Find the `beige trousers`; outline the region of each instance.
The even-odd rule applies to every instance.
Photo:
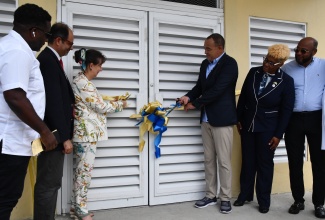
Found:
[[[218,197],[217,192],[218,187],[217,184],[217,171],[219,171],[220,190],[219,194],[219,198],[223,201],[229,201],[231,197],[231,186],[232,176],[231,157],[233,141],[233,126],[219,127],[214,127],[206,122],[202,122],[201,126],[202,138],[204,147],[205,167],[206,191],[206,197],[211,198]]]

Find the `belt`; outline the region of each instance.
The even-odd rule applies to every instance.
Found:
[[[300,115],[307,115],[311,114],[320,113],[323,111],[321,110],[317,110],[315,111],[305,111],[297,112],[293,112],[293,114]]]

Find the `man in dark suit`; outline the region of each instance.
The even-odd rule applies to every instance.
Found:
[[[73,146],[71,141],[73,129],[73,113],[74,95],[68,79],[64,71],[61,57],[67,55],[72,48],[74,39],[72,30],[66,24],[60,23],[56,23],[51,28],[51,35],[48,40],[48,47],[43,50],[38,57],[40,63],[40,67],[43,77],[46,95],[46,104],[44,121],[51,130],[57,130],[60,136],[60,140],[57,148],[51,151],[43,152],[38,156],[37,167],[37,177],[35,186],[34,207],[34,220],[55,220],[55,211],[58,191],[61,186],[63,173],[64,154],[68,154],[72,152]]]
[[[215,33],[206,38],[204,45],[206,59],[202,62],[198,80],[195,86],[184,96],[180,98],[180,103],[185,104],[185,110],[193,109],[197,109],[201,110],[201,118],[200,118],[202,133],[202,138],[204,147],[205,167],[206,189],[206,196],[194,204],[198,208],[203,208],[209,205],[216,204],[217,188],[217,168],[219,168],[220,186],[220,190],[219,197],[221,201],[220,213],[230,213],[232,209],[230,204],[231,192],[231,180],[232,176],[231,161],[231,156],[233,140],[233,127],[237,122],[236,113],[235,88],[238,76],[238,71],[237,62],[231,57],[224,52],[224,48],[225,42],[223,37],[219,34]]]

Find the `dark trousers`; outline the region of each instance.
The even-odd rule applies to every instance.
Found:
[[[0,153],[0,220],[9,220],[12,211],[18,202],[18,201],[22,194],[24,186],[24,182],[27,171],[28,165],[31,156],[21,156],[9,155]],[[0,152],[2,152],[2,140],[0,143]]]
[[[61,151],[53,150],[55,151],[43,152],[38,156],[37,163],[37,177],[35,186],[34,199],[34,220],[55,220],[55,213],[58,191],[62,184],[63,169],[64,159],[64,155]]]
[[[273,131],[267,132],[249,132],[242,130],[241,132],[242,154],[242,166],[240,178],[241,191],[239,197],[238,195],[238,200],[243,201],[252,201],[253,199],[255,178],[256,175],[256,194],[258,202],[261,207],[270,207],[270,197],[272,186],[274,167],[273,159],[274,157],[274,150],[270,150],[269,142],[273,136],[274,132]]]
[[[308,142],[313,175],[313,189],[312,200],[314,205],[324,205],[325,193],[325,151],[321,150],[321,136],[322,129],[321,125],[322,119],[322,111],[318,111],[305,113],[293,113],[285,134],[285,142],[289,161],[290,179],[291,190],[293,197],[296,202],[304,202],[304,192],[305,194],[303,175],[303,160],[305,145],[304,146],[305,136],[306,136]]]

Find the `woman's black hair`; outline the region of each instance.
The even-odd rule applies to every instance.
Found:
[[[75,51],[75,55],[74,58],[76,63],[81,63],[82,65],[82,69],[85,70],[87,66],[91,63],[92,63],[95,65],[99,64],[103,64],[106,61],[106,57],[99,51],[92,49],[86,50],[85,48],[81,48],[80,50]]]

